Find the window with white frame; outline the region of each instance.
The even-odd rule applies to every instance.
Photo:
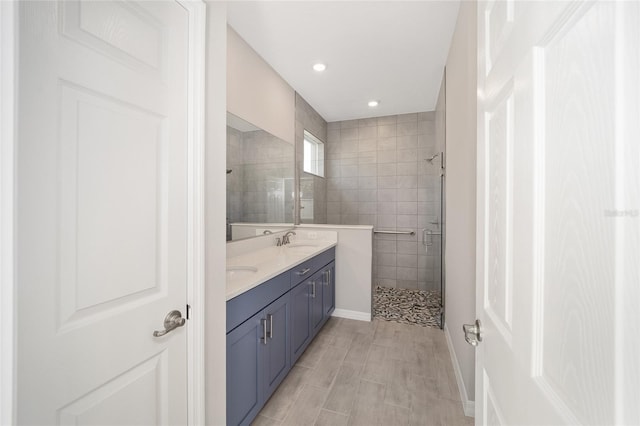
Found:
[[[325,177],[324,143],[305,129],[304,134],[304,152],[303,159],[304,157],[303,168],[304,172],[321,177]]]

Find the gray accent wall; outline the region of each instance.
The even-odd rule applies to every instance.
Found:
[[[439,161],[429,164],[424,160],[438,152],[435,136],[435,112],[421,112],[415,113],[328,123],[326,156],[327,160],[327,222],[333,224],[356,225],[372,225],[377,229],[400,230],[414,230],[416,235],[392,235],[374,234],[374,284],[389,287],[430,290],[440,290],[440,237],[431,238],[432,243],[427,253],[422,240],[422,229],[430,227],[436,232],[438,227],[430,222],[440,222],[440,204]]]

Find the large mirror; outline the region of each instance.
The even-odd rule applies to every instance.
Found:
[[[289,228],[293,227],[294,189],[294,145],[279,138],[228,112],[227,115],[227,241],[241,239]]]

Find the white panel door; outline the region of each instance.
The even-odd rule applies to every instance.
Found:
[[[175,308],[186,315],[188,225],[187,220],[187,128],[188,12],[176,2],[49,1],[19,3],[19,140],[17,148],[18,333],[17,352],[17,419],[20,424],[94,424],[115,425],[187,423],[187,398],[186,327],[178,328],[163,337],[153,337],[154,330],[163,330],[164,317]]]
[[[635,327],[640,321],[640,277],[639,272],[640,234],[640,80],[640,2],[545,2],[491,1],[478,4],[479,105],[478,114],[478,278],[477,311],[483,326],[483,340],[477,348],[476,391],[476,423],[490,425],[595,424],[640,424],[640,368],[640,345]]]

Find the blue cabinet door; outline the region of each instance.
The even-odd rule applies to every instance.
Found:
[[[311,318],[310,311],[310,298],[311,280],[306,280],[299,284],[291,290],[290,294],[291,300],[291,364],[293,365],[304,351],[311,340],[311,327],[310,322]]]
[[[260,368],[262,356],[263,336],[264,328],[262,311],[249,319],[227,335],[227,424],[235,426],[240,425],[249,425],[261,409],[264,399],[262,395],[263,383],[263,376]]]
[[[330,317],[335,308],[335,262],[332,262],[324,268],[323,273],[323,312],[326,320]]]
[[[312,283],[310,304],[311,302],[311,323],[312,329],[311,333],[312,337],[315,336],[322,326],[324,317],[323,308],[323,282],[324,272],[321,270],[316,273],[311,279]]]
[[[264,317],[267,322],[267,343],[264,347],[263,367],[264,375],[264,399],[267,400],[286,376],[291,367],[290,358],[289,320],[290,314],[290,295],[287,293],[267,307],[264,311]]]

